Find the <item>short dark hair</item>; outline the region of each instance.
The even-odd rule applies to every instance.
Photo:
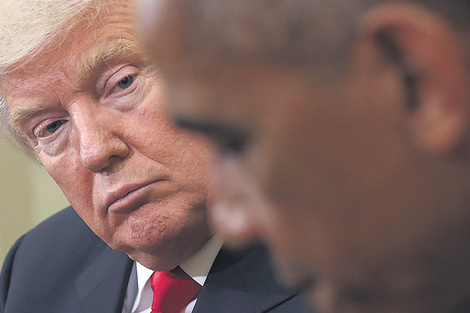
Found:
[[[202,57],[231,59],[235,60],[250,58],[271,59],[291,65],[304,67],[329,60],[336,62],[347,59],[348,47],[355,37],[358,20],[366,10],[380,3],[394,2],[390,0],[248,0],[176,0],[183,6],[180,13],[185,15],[183,29],[185,47],[191,56],[195,58]],[[447,19],[456,30],[466,32],[470,26],[470,0],[409,0],[407,1],[434,11]]]

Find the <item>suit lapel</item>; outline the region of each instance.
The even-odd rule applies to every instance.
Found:
[[[80,276],[76,281],[75,285],[80,304],[77,308],[77,312],[98,313],[121,313],[130,274],[133,262],[124,253],[113,250],[104,244],[103,250],[94,260]]]
[[[264,249],[258,248],[241,256],[222,249],[217,257],[204,285],[200,293],[193,313],[221,312],[228,313],[256,313],[267,312],[291,298],[297,293],[280,286],[276,279],[271,267],[268,254]]]

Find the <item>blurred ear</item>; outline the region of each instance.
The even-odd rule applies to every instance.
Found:
[[[419,149],[426,153],[443,154],[451,153],[461,149],[460,145],[467,140],[467,132],[469,128],[469,98],[466,56],[461,41],[457,34],[445,20],[437,14],[423,7],[405,3],[393,3],[380,5],[370,10],[364,15],[359,31],[360,38],[371,41],[382,54],[386,62],[391,62],[392,66],[396,66],[401,76],[403,91],[403,108],[406,126],[413,144]]]

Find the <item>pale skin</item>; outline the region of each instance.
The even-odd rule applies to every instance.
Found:
[[[120,5],[112,5],[91,23],[87,20],[78,23],[63,43],[53,42],[27,64],[0,78],[0,88],[10,108],[13,124],[29,138],[45,168],[57,183],[75,209],[93,231],[113,248],[127,253],[130,257],[155,270],[165,270],[173,268],[199,250],[211,236],[208,229],[205,205],[208,192],[208,166],[210,159],[207,144],[202,138],[176,128],[169,119],[159,78],[145,60],[137,43],[131,14],[132,8],[128,1],[121,1]]]
[[[231,244],[238,245],[261,239],[271,247],[286,281],[294,286],[303,286],[313,305],[327,312],[456,312],[468,296],[470,276],[468,271],[469,253],[470,156],[468,131],[470,123],[470,94],[466,47],[444,19],[430,11],[405,3],[380,4],[362,16],[347,67],[335,73],[326,67],[312,72],[256,58],[239,61],[224,59],[224,55],[195,58],[185,50],[179,16],[181,7],[165,0],[150,8],[149,1],[141,0],[142,7],[149,5],[142,34],[149,51],[165,79],[173,117],[182,126],[206,135],[214,144],[215,200],[210,212],[213,222]],[[390,58],[390,44],[403,54],[401,59]],[[385,45],[382,36],[386,36],[389,46]]]

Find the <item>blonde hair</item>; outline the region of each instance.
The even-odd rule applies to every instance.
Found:
[[[94,3],[97,9],[104,0],[0,0],[0,77],[26,64],[39,53],[51,42],[57,40],[63,40],[74,26],[74,18]],[[7,138],[12,136],[23,151],[37,161],[37,156],[33,148],[27,139],[10,124],[8,105],[0,93],[0,134]]]
[[[57,37],[63,35],[69,29],[73,27],[73,23],[66,23],[73,20],[76,15],[96,0],[0,0],[0,44],[2,51],[0,55],[0,75],[4,74],[13,65],[22,60],[25,61],[32,58],[40,51],[40,47],[42,47]],[[66,24],[68,29],[64,29]]]

